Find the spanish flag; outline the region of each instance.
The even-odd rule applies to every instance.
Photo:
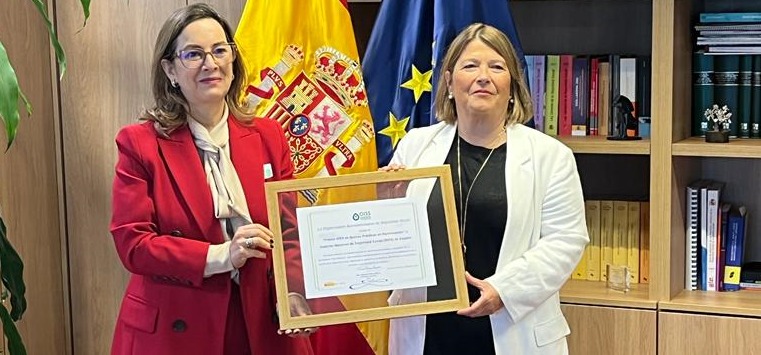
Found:
[[[375,137],[350,16],[346,0],[291,0],[271,1],[251,0],[246,3],[235,37],[239,52],[248,69],[247,101],[255,107],[257,116],[277,120],[281,125],[290,145],[297,178],[334,175],[377,170]],[[387,354],[388,323],[384,321],[323,327],[311,338],[315,353],[319,355],[370,355]],[[327,191],[305,191],[300,196],[300,206],[365,200],[374,194],[374,186],[361,186]],[[341,297],[339,305],[345,309],[368,308],[386,306],[387,293],[376,293]]]

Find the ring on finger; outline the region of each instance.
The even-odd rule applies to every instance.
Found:
[[[253,247],[253,239],[251,238],[247,238],[244,243],[246,248],[248,249],[252,249]]]

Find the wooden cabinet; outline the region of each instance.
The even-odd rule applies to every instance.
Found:
[[[664,311],[659,313],[658,324],[658,354],[665,355],[700,354],[712,354],[735,355],[757,354],[761,353],[761,339],[758,335],[761,328],[761,319],[669,312]]]
[[[646,310],[563,304],[562,309],[572,331],[568,338],[569,354],[590,354],[647,355],[656,354],[656,310]]]

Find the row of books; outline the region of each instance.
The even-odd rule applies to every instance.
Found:
[[[535,112],[534,117],[535,127],[549,135],[555,136],[618,135],[620,128],[615,121],[615,116],[612,111],[616,100],[620,95],[632,102],[635,116],[642,122],[650,123],[650,80],[651,74],[649,57],[612,55],[594,56],[552,55],[526,55],[528,79]],[[636,128],[632,135],[637,135]]]
[[[735,206],[721,200],[721,194],[725,184],[721,182],[709,180],[700,180],[688,185],[686,193],[686,242],[685,289],[690,290],[719,291],[735,291],[740,289],[740,283],[745,241],[747,239],[746,230],[747,212],[745,206]]]
[[[586,219],[590,240],[580,261],[572,275],[572,279],[596,281],[607,281],[607,265],[627,266],[630,272],[630,283],[649,283],[649,202],[628,201],[588,200],[585,204]]]
[[[712,56],[702,52],[696,52],[693,56],[693,95],[692,136],[704,136],[709,126],[704,115],[705,110],[716,104],[720,106],[726,105],[732,113],[730,128],[730,136],[745,138],[761,138],[759,127],[761,123],[761,55],[736,55]]]
[[[757,54],[761,53],[761,13],[746,12],[744,13],[700,13],[700,23],[694,27],[698,31],[697,41],[697,45],[703,48],[706,53],[710,55],[745,54]]]

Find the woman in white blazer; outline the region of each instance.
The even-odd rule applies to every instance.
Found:
[[[531,101],[514,48],[503,33],[487,24],[472,24],[455,38],[444,58],[435,96],[435,112],[441,122],[435,125],[411,130],[399,143],[389,166],[380,170],[393,170],[449,164],[452,169],[461,240],[463,246],[471,307],[453,313],[393,319],[390,330],[390,353],[395,355],[444,354],[568,354],[566,338],[570,331],[560,308],[558,292],[577,264],[588,240],[580,182],[572,151],[556,140],[522,124],[532,116]],[[392,304],[416,303],[431,298],[433,287],[394,291],[388,301]],[[440,195],[438,184],[428,183],[409,185],[408,195],[429,197],[429,208]]]

